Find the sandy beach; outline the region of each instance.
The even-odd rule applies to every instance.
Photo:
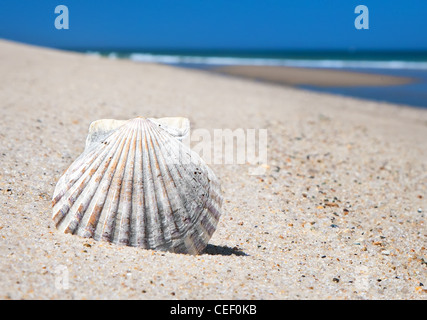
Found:
[[[329,69],[313,68],[302,68],[279,66],[258,66],[240,65],[238,66],[228,66],[213,68],[213,71],[225,74],[247,78],[255,80],[294,86],[295,85],[312,85],[322,87],[332,86],[337,87],[362,86],[389,86],[406,84],[416,81],[408,77],[386,76],[379,74],[372,74]]]
[[[0,299],[427,299],[427,110],[304,91],[295,88],[162,65],[146,64],[123,60],[115,60],[0,41]],[[90,122],[103,118],[130,119],[137,116],[152,117],[179,116],[188,117],[193,128],[218,129],[256,128],[268,130],[268,162],[262,165],[267,171],[262,175],[249,175],[250,165],[211,164],[212,168],[221,181],[224,194],[223,215],[205,253],[197,256],[159,252],[109,244],[58,232],[51,219],[51,199],[56,183],[64,171],[83,150]]]

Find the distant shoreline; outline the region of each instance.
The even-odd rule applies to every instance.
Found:
[[[383,53],[379,52],[363,53],[321,52],[289,53],[272,52],[262,53],[241,52],[227,55],[226,52],[179,52],[171,51],[153,52],[131,51],[86,51],[86,54],[106,57],[112,59],[124,59],[142,63],[157,63],[207,71],[228,76],[234,76],[263,82],[296,87],[307,90],[322,92],[371,100],[421,108],[427,108],[427,57],[421,53]]]
[[[115,58],[124,58],[139,62],[143,62],[175,64],[214,65],[212,66],[233,65],[280,66],[295,67],[318,68],[349,68],[402,69],[427,70],[427,52],[422,51],[420,52],[403,51],[399,52],[375,52],[319,51],[303,51],[299,52],[273,51],[253,51],[205,50],[136,50],[77,50],[77,52]]]
[[[294,86],[303,85],[311,85],[323,87],[338,87],[361,86],[388,86],[408,84],[417,81],[409,77],[390,76],[386,76],[378,74],[371,74],[354,71],[354,72],[349,71],[313,68],[302,68],[278,66],[223,66],[209,69],[212,71],[230,75],[281,84]]]
[[[249,79],[256,81],[300,88],[301,89],[326,93],[331,93],[337,95],[355,97],[375,101],[393,103],[399,105],[406,105],[417,108],[427,108],[427,72],[423,70],[409,70],[371,69],[343,69],[282,67],[282,66],[223,66],[217,67],[202,68],[212,72],[223,75]]]

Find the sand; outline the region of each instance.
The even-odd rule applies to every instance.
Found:
[[[416,80],[406,77],[392,76],[377,74],[357,72],[328,69],[314,68],[301,68],[278,66],[252,66],[243,65],[239,66],[227,66],[212,68],[212,70],[220,73],[248,78],[256,80],[269,82],[288,85],[312,85],[322,87],[326,87],[330,86],[337,87],[364,86],[389,86],[407,84],[414,82]]]
[[[394,299],[427,299],[427,191],[427,110],[418,109],[298,90],[293,88],[160,65],[135,63],[45,49],[0,41],[0,215],[0,298],[5,299]],[[224,191],[224,213],[205,253],[197,256],[168,253],[114,245],[59,233],[51,221],[51,195],[61,174],[83,150],[89,124],[94,120],[105,118],[128,119],[139,115],[152,117],[183,116],[190,118],[193,129],[238,128],[268,128],[268,162],[264,164],[265,174],[258,176],[249,175],[250,164],[237,165],[211,164],[212,168],[221,180]]]

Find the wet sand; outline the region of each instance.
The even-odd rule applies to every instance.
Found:
[[[225,74],[247,78],[255,80],[295,86],[298,85],[310,85],[322,87],[330,87],[375,86],[389,86],[406,84],[416,81],[407,77],[403,77],[374,74],[327,69],[305,68],[299,68],[279,66],[241,66],[228,66],[211,68],[213,71]]]

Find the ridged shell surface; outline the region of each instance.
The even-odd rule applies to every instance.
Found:
[[[117,128],[92,133],[88,138],[85,151],[78,157],[59,180],[55,189],[52,202],[53,208],[53,221],[60,231],[114,243],[151,249],[181,253],[197,254],[203,251],[216,228],[221,212],[222,198],[218,179],[202,159],[183,144],[160,122],[155,119],[137,118],[115,124]]]

